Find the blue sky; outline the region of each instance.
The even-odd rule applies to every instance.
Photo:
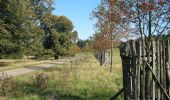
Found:
[[[82,39],[86,39],[94,33],[94,28],[93,26],[95,22],[90,20],[90,15],[92,11],[97,5],[98,4],[100,3],[100,0],[55,0],[54,5],[55,11],[54,9],[53,14],[58,15],[63,15],[68,17],[73,23],[75,30],[77,30],[79,34],[79,38]]]

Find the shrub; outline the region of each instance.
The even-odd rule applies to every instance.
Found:
[[[41,73],[39,73],[35,75],[34,78],[34,84],[41,90],[45,90],[47,88],[49,77],[47,74]]]
[[[9,89],[10,96],[16,96],[14,97],[21,96],[23,92],[23,88],[25,84],[24,82],[21,82],[15,79],[14,81],[14,78],[11,82],[10,87],[10,91]]]
[[[72,45],[71,47],[70,45],[69,51],[69,55],[73,56],[78,53],[80,52],[80,48],[76,45]]]
[[[54,55],[52,50],[50,49],[45,49],[43,53],[44,59],[46,60],[51,57],[53,57],[53,55]]]
[[[10,82],[11,84],[12,77],[8,76],[9,75],[3,72],[0,78],[1,90],[1,92],[2,96],[6,96],[9,92]]]
[[[6,39],[2,39],[1,41],[0,39],[0,56],[1,60],[3,58],[22,58],[22,52],[21,47],[14,42],[11,41]]]

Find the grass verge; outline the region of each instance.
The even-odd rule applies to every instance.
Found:
[[[61,65],[57,65],[51,68],[42,71],[36,72],[31,73],[26,75],[20,76],[13,78],[13,86],[11,90],[15,90],[10,92],[8,96],[3,99],[12,100],[50,100],[56,98],[54,99],[61,100],[107,100],[119,91],[122,87],[122,76],[121,61],[119,55],[119,51],[116,49],[114,49],[114,64],[112,73],[110,73],[109,69],[109,65],[107,66],[100,66],[98,61],[94,58],[92,53],[88,53],[84,55],[83,59],[67,63]],[[38,73],[43,73],[48,75],[49,76],[47,88],[44,90],[39,89],[34,83],[34,79],[33,77]],[[122,100],[122,97],[120,97],[116,100]]]

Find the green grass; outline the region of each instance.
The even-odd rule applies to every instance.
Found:
[[[122,62],[121,63],[120,53],[118,48],[114,48],[113,51],[113,64],[116,65],[121,66]],[[113,67],[114,67],[114,66],[113,65]]]
[[[15,85],[16,83],[15,91],[11,91],[11,93],[5,98],[3,99],[14,100],[51,100],[54,96],[58,97],[62,100],[68,100],[68,98],[75,98],[70,100],[107,100],[119,91],[122,87],[122,77],[121,60],[119,55],[119,51],[118,49],[114,49],[114,64],[113,69],[111,74],[109,70],[109,65],[107,66],[100,66],[98,61],[94,58],[92,53],[86,53],[82,59],[77,61],[71,62],[61,65],[56,65],[55,67],[46,69],[46,70],[38,72],[34,72],[29,74],[17,77],[14,78],[15,81],[13,85]],[[42,72],[49,75],[50,77],[48,81],[48,86],[45,91],[40,91],[33,83],[33,76],[37,73],[42,73]],[[118,100],[122,100],[122,97],[119,97]]]

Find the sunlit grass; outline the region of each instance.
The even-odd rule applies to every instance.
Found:
[[[14,80],[15,80],[21,84],[20,87],[17,92],[19,92],[18,95],[11,95],[7,97],[7,99],[16,100],[49,100],[53,98],[51,97],[57,97],[61,99],[62,100],[69,100],[65,98],[75,98],[70,100],[107,100],[120,90],[122,87],[122,77],[121,60],[119,56],[119,52],[118,49],[114,49],[114,59],[115,57],[114,65],[112,71],[110,74],[110,70],[109,66],[111,65],[104,66],[100,66],[98,61],[94,58],[92,53],[85,54],[83,58],[81,60],[77,60],[73,62],[66,63],[62,65],[56,65],[55,67],[46,69],[46,70],[38,72],[33,72],[33,73],[21,76],[14,78]],[[50,76],[47,89],[43,91],[38,91],[36,87],[32,85],[32,76],[33,76],[37,73],[42,73],[42,72],[49,75]],[[120,96],[118,100],[123,100]]]
[[[11,69],[15,69],[23,67],[34,67],[36,65],[43,64],[48,62],[51,60],[22,60],[24,59],[17,60],[9,59],[11,60],[7,59],[1,59],[0,62],[6,62],[10,64],[6,66],[0,66],[0,71],[11,70]]]

